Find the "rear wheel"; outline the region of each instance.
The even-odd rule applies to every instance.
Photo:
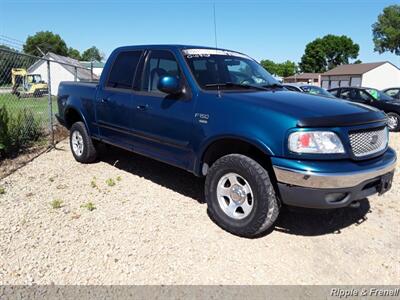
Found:
[[[206,199],[210,216],[220,227],[234,234],[245,237],[253,237],[259,235],[272,227],[279,214],[279,208],[278,201],[267,171],[262,166],[252,159],[243,155],[236,154],[232,154],[223,157],[216,161],[210,169],[206,179],[205,190]]]
[[[388,127],[390,131],[399,131],[400,129],[400,116],[398,114],[390,112],[390,113],[387,114],[388,118]]]
[[[75,159],[80,162],[85,163],[90,163],[96,160],[97,152],[92,140],[89,135],[83,122],[80,121],[75,123],[71,126],[70,133],[70,145],[72,153]]]

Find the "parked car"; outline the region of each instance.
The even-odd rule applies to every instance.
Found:
[[[394,131],[400,131],[400,102],[380,91],[376,89],[371,88],[355,87],[343,87],[341,88],[335,88],[328,91],[334,95],[334,96],[354,102],[370,105],[383,111],[388,115],[388,124],[389,130]]]
[[[394,98],[395,99],[400,100],[400,87],[396,87],[398,88],[389,88],[382,91],[383,92],[390,97]]]
[[[258,236],[273,226],[282,205],[329,209],[359,205],[358,200],[377,193],[382,194],[390,189],[396,162],[396,153],[388,145],[388,133],[385,114],[368,106],[348,103],[343,101],[287,91],[261,66],[247,55],[230,50],[178,45],[124,46],[113,51],[106,64],[99,83],[63,82],[59,85],[57,119],[70,130],[70,142],[72,153],[77,161],[85,163],[95,162],[99,143],[108,143],[186,170],[198,176],[205,176],[205,198],[210,216],[221,227],[237,235],[248,237]],[[153,199],[163,202],[162,209],[174,210],[174,203],[168,199]]]
[[[312,85],[297,83],[299,84],[293,83],[295,84],[288,83],[284,83],[282,86],[288,90],[297,92],[308,93],[308,94],[322,96],[330,98],[335,98],[334,96],[324,89],[320,87]]]

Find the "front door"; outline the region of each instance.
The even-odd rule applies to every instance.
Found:
[[[152,157],[171,164],[184,168],[188,168],[193,159],[193,155],[190,144],[193,126],[194,107],[191,94],[185,80],[178,63],[173,53],[167,50],[153,50],[147,54],[140,82],[140,91],[137,96],[137,100],[136,113],[133,122],[133,128],[141,139],[141,143],[136,145],[136,151],[148,154],[150,153]],[[176,96],[168,95],[158,90],[157,86],[160,78],[165,75],[178,77],[181,81],[184,88],[182,95]]]

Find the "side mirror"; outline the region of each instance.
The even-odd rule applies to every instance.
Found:
[[[162,76],[159,80],[157,87],[158,89],[159,90],[167,94],[172,95],[176,95],[181,93],[182,92],[182,88],[180,80],[177,77],[173,76]]]

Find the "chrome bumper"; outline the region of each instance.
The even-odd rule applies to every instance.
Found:
[[[347,188],[356,186],[367,180],[375,178],[394,171],[396,164],[396,157],[393,160],[383,165],[367,170],[342,173],[322,173],[310,172],[286,168],[278,166],[273,167],[278,182],[301,187],[326,189]]]

